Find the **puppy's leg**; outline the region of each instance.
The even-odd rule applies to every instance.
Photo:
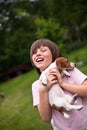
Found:
[[[68,111],[73,110],[79,110],[83,109],[83,105],[72,105],[65,102],[64,106],[65,104],[64,108]]]
[[[43,72],[40,77],[40,79],[42,83],[42,84],[47,85],[47,78],[44,72]]]
[[[78,98],[78,94],[74,94],[70,102],[70,104],[74,104],[74,103],[77,99]]]
[[[42,84],[47,85],[47,78],[44,74],[42,81]]]
[[[65,118],[69,118],[70,117],[66,110],[62,107],[59,107],[54,104],[53,103],[52,107],[61,113]]]
[[[56,106],[65,108],[67,111],[74,110],[81,110],[83,107],[83,105],[72,105],[68,102],[66,102],[68,101],[63,98],[57,97],[59,98],[55,100],[54,103]]]

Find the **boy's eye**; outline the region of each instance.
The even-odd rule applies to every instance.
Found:
[[[37,50],[35,50],[34,49],[33,54],[36,54],[37,52]]]
[[[45,49],[40,50],[43,52],[44,52],[47,50]]]

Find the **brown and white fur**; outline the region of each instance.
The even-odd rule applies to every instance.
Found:
[[[79,110],[83,108],[83,105],[74,105],[75,100],[78,98],[78,95],[76,94],[72,96],[69,95],[64,93],[63,89],[57,84],[54,84],[49,91],[49,102],[52,107],[61,112],[65,118],[69,118],[70,117],[68,113],[67,112],[71,110]],[[45,84],[46,86],[47,82],[47,77],[46,75],[48,71],[49,73],[49,70],[53,68],[57,68],[60,72],[62,75],[62,76],[65,75],[69,77],[70,77],[70,75],[68,71],[69,70],[70,70],[74,69],[74,65],[75,67],[74,63],[71,62],[67,59],[63,57],[61,57],[57,58],[52,64],[50,64],[48,68],[47,68],[41,73],[40,80],[42,83],[43,84]]]

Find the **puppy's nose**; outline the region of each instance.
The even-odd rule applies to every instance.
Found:
[[[73,67],[74,69],[75,65],[75,64],[71,62],[71,67]]]

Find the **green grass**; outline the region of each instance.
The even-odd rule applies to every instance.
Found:
[[[13,79],[0,85],[0,91],[4,93],[5,93],[5,99],[3,101],[0,105],[0,130],[43,130],[48,129],[46,130],[51,130],[51,128],[50,124],[43,122],[40,117],[37,111],[32,105],[32,101],[31,86],[32,82],[37,79],[38,76],[37,75],[35,71],[31,71],[30,73],[27,73],[23,75]]]
[[[38,77],[37,73],[33,70],[32,71],[20,76],[9,81],[5,82],[1,84],[0,85],[0,92],[3,92],[5,95],[4,101],[0,102],[0,130],[52,130],[52,129],[49,123],[46,123],[42,121],[38,113],[37,109],[35,109],[32,105],[32,97],[31,86],[32,82],[36,80]],[[73,52],[67,56],[69,59],[76,63],[80,61],[84,62],[82,66],[77,66],[78,68],[86,74],[87,74],[87,57],[86,59],[87,53],[87,47],[86,47],[74,52]]]
[[[69,59],[73,61],[75,64],[76,62],[76,67],[82,71],[83,73],[87,74],[87,46],[85,46],[85,47],[76,51],[75,51],[68,55]],[[82,62],[82,65],[78,65],[78,62]]]

